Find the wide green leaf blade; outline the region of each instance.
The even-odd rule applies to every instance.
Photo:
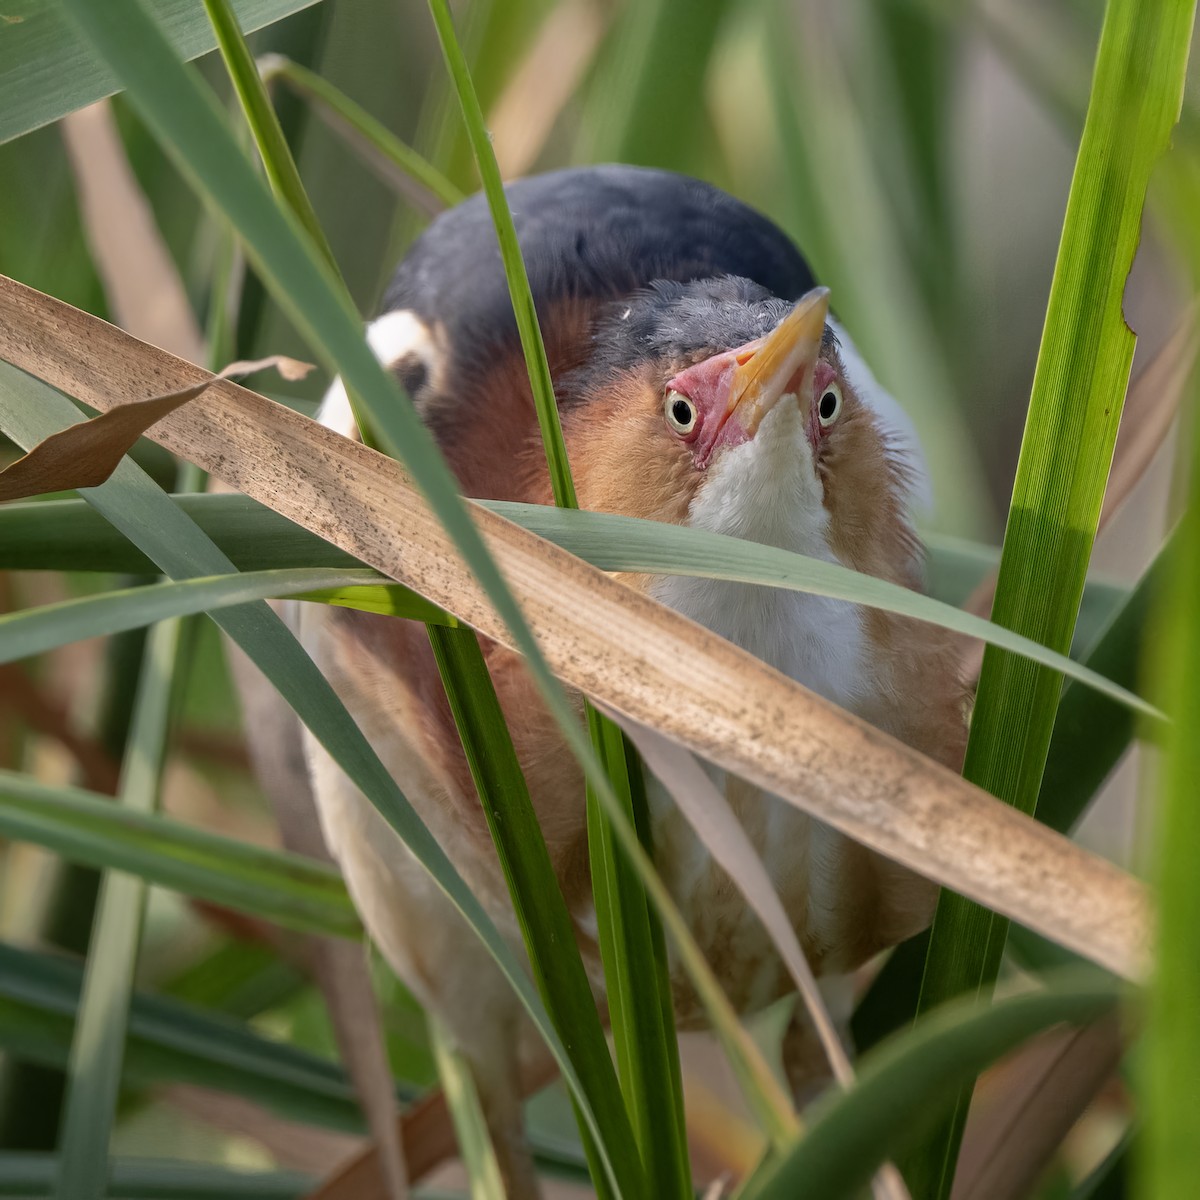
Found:
[[[108,799],[79,789],[43,783],[27,775],[0,769],[0,836],[37,843],[71,860],[136,875],[150,882],[296,929],[351,939],[361,937],[361,926],[339,875],[330,867],[306,857],[254,846],[150,813],[133,811]]]
[[[1122,317],[1122,297],[1140,235],[1141,218],[1152,169],[1165,151],[1180,110],[1195,7],[1191,0],[1109,0],[1097,53],[1091,96],[1071,186],[1006,532],[993,611],[995,621],[1064,653],[1069,647],[1098,522],[1136,339]],[[1060,674],[990,646],[985,653],[964,768],[964,776],[1026,812],[1034,809],[1061,689]],[[1008,923],[950,893],[943,893],[936,914],[919,1007],[922,1012],[959,993],[988,994],[998,969]],[[969,1095],[964,1092],[953,1119],[912,1163],[910,1182],[920,1195],[948,1196]]]
[[[1037,818],[1060,833],[1070,833],[1087,811],[1098,790],[1128,748],[1136,732],[1136,720],[1130,710],[1106,696],[1072,681],[1065,687],[1055,723],[1036,810]],[[1149,614],[1160,593],[1177,541],[1177,535],[1169,539],[1135,587],[1118,606],[1084,659],[1084,665],[1123,687],[1137,683]],[[912,1019],[917,1003],[929,941],[928,931],[896,947],[856,1009],[852,1024],[855,1046],[863,1053]],[[1015,939],[1021,928],[1014,926],[1010,936]]]
[[[210,1200],[218,1195],[223,1200],[300,1200],[311,1188],[313,1180],[303,1173],[294,1171],[249,1171],[205,1164],[135,1158],[112,1160],[105,1194],[111,1200]],[[49,1154],[0,1151],[0,1197],[20,1197],[26,1200],[50,1196],[59,1168],[58,1157]]]
[[[262,1037],[245,1024],[176,999],[135,991],[131,1002],[124,1061],[125,1081],[140,1085],[169,1082],[190,1083],[249,1098],[292,1120],[359,1133],[363,1127],[352,1087],[338,1065],[288,1044]],[[82,966],[72,960],[0,943],[0,1046],[26,1059],[58,1066],[66,1065],[82,982]]]
[[[68,600],[0,616],[0,663],[30,657],[71,642],[134,629],[173,617],[221,609],[274,596],[287,596],[325,587],[345,587],[378,579],[374,572],[333,572],[320,569],[224,574],[130,588]]]
[[[68,113],[120,90],[120,84],[108,64],[81,38],[66,15],[61,0],[7,0],[0,29],[0,143],[61,118]],[[173,47],[187,60],[212,50],[217,43],[202,8],[190,0],[156,0],[155,13]],[[243,29],[255,30],[309,6],[317,0],[235,0],[234,6]]]
[[[795,1196],[840,1197],[855,1196],[882,1162],[908,1147],[953,1105],[957,1089],[990,1063],[1034,1034],[1061,1022],[1083,1024],[1112,1009],[1118,997],[1111,983],[1092,974],[1054,979],[1044,989],[983,1006],[973,1001],[956,1003],[887,1042],[862,1060],[855,1086],[822,1102],[813,1110],[807,1132],[789,1154],[766,1164],[741,1194],[745,1200],[791,1200]]]
[[[587,1089],[623,1193],[632,1196],[644,1191],[636,1147],[575,935],[573,926],[485,660],[474,630],[429,627],[428,633],[466,758],[506,879],[539,990]],[[449,1058],[442,1066],[453,1072],[454,1062]],[[584,1127],[585,1146],[593,1153]],[[604,1169],[597,1159],[597,1176]]]
[[[1200,635],[1195,608],[1200,586],[1200,462],[1200,424],[1196,423],[1197,406],[1193,404],[1187,508],[1179,529],[1179,549],[1157,616],[1153,662],[1160,692],[1174,719],[1167,743],[1156,832],[1155,867],[1160,902],[1157,966],[1150,994],[1147,1055],[1139,1079],[1144,1106],[1145,1136],[1139,1163],[1143,1194],[1159,1200],[1182,1200],[1193,1191],[1200,1167],[1200,1145],[1195,1134],[1200,1073],[1200,959],[1195,950],[1200,920],[1200,878],[1194,858],[1200,842],[1200,805],[1196,800],[1200,774]],[[1192,400],[1200,400],[1199,373],[1193,378]]]
[[[1128,683],[1117,687],[1100,672],[1084,667],[1061,654],[945,602],[833,563],[697,528],[662,524],[625,516],[498,501],[480,501],[482,505],[607,571],[691,575],[787,588],[845,600],[908,616],[1012,650],[1078,681],[1144,716],[1159,717],[1158,710],[1131,692]],[[52,500],[0,507],[0,569],[41,569],[150,570],[154,565],[97,516],[88,517],[80,501]],[[311,566],[361,566],[358,560],[246,497],[228,496],[180,497],[177,501],[243,570]],[[390,605],[363,587],[364,601],[384,612]],[[86,529],[88,545],[75,550],[72,530]],[[419,598],[396,588],[414,617]]]

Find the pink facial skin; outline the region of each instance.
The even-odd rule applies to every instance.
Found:
[[[696,467],[703,470],[719,448],[736,446],[749,440],[751,436],[742,423],[736,405],[731,407],[730,396],[736,368],[750,359],[765,339],[759,339],[736,349],[715,355],[680,372],[666,383],[668,391],[678,392],[693,402],[697,412],[696,422],[690,433],[679,438],[690,446]],[[836,377],[836,367],[822,359],[814,365],[811,402],[808,407],[807,434],[815,452],[821,439],[829,432],[818,420],[818,398]],[[793,378],[781,394],[794,393],[802,384],[802,380]]]

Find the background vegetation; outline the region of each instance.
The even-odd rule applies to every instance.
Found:
[[[473,0],[453,16],[502,174],[609,159],[671,167],[713,180],[763,209],[797,238],[866,357],[915,418],[930,462],[931,593],[986,614],[1001,541],[996,620],[1156,700],[1175,720],[1136,727],[1129,707],[1000,650],[984,657],[967,777],[1158,885],[1160,965],[1152,983],[1121,989],[1055,944],[948,894],[929,940],[902,947],[863,988],[854,1030],[864,1056],[860,1082],[801,1127],[760,1067],[778,1038],[780,1013],[741,1030],[717,1021],[733,1069],[707,1038],[684,1038],[681,1102],[670,1035],[632,1008],[615,1019],[617,1072],[602,1051],[570,1062],[575,1101],[594,1118],[585,1148],[558,1083],[529,1106],[547,1186],[588,1195],[606,1157],[621,1195],[685,1193],[725,1174],[749,1196],[854,1194],[883,1160],[897,1158],[913,1196],[1191,1196],[1197,1174],[1200,1050],[1195,811],[1198,641],[1190,611],[1200,578],[1190,423],[1191,302],[1200,278],[1200,142],[1194,86],[1167,151],[1193,31],[1189,4],[747,0]],[[252,776],[222,641],[208,619],[150,621],[211,608],[231,637],[274,654],[280,678],[301,670],[239,601],[362,582],[353,562],[286,539],[247,508],[170,504],[159,491],[200,491],[204,477],[146,439],[132,453],[153,484],[124,467],[82,507],[30,502],[0,508],[0,605],[11,614],[124,589],[100,626],[48,607],[39,624],[0,620],[0,1195],[303,1196],[355,1149],[366,1127],[320,990],[331,969],[312,933],[354,949],[357,921],[332,870],[267,851],[281,836]],[[155,17],[218,97],[245,157],[223,142],[129,0],[89,15],[83,0],[9,0],[0,27],[0,271],[200,364],[286,353],[326,367],[278,398],[310,413],[334,363],[360,375],[371,428],[386,448],[407,436],[372,406],[387,394],[337,337],[341,280],[359,314],[371,315],[393,265],[433,211],[478,186],[481,126],[472,142],[442,50],[455,48],[444,6],[416,0],[154,4]],[[496,1194],[460,1068],[397,983],[375,963],[388,1060],[398,1096],[410,1100],[441,1080],[453,1097],[469,1170],[446,1170],[429,1187]],[[0,363],[1,464],[73,415],[63,397]],[[443,625],[434,636],[492,763],[500,759],[468,632]],[[216,577],[233,569],[163,506],[192,515],[246,575],[167,594],[144,585],[199,572],[170,562],[173,539]],[[256,100],[231,11],[268,65],[283,142]],[[614,895],[641,895],[611,837],[600,778],[592,795]],[[1087,953],[1086,913],[1056,900],[1037,928]],[[616,952],[656,960],[662,931],[615,914]],[[537,969],[548,1026],[579,1019],[580,997],[554,990],[554,958]],[[938,1011],[871,1056],[875,1043],[963,991],[987,995],[998,973],[1000,1004]],[[504,848],[526,894],[538,894],[535,835]],[[248,179],[256,141],[279,199],[272,223]],[[325,81],[376,120],[338,114],[312,95]],[[956,1161],[971,1076],[1020,1043],[1023,1048],[984,1075]],[[1138,734],[1166,745],[1166,769],[1127,753]],[[620,786],[621,739],[597,730],[609,776]],[[593,563],[619,570],[630,533],[618,530]],[[691,1168],[664,1117],[683,1103]],[[717,546],[705,570],[733,570],[731,552]],[[371,1127],[386,1128],[376,1079]],[[74,110],[125,86],[104,109]],[[644,553],[685,553],[653,537]],[[618,793],[636,812],[636,778]]]

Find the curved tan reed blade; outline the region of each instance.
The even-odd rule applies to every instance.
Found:
[[[567,684],[770,792],[878,852],[1046,936],[1127,978],[1144,978],[1150,962],[1151,907],[1147,890],[1130,875],[991,797],[941,766],[801,687],[738,648],[522,528],[475,505],[472,515],[529,620],[551,667]],[[397,464],[229,381],[218,381],[200,400],[172,414],[153,429],[155,440],[447,609],[489,638],[512,647],[512,638],[436,517]],[[0,279],[0,356],[102,410],[169,380],[182,388],[212,381],[202,370],[131,338],[99,320],[10,280]]]
[[[202,394],[215,383],[273,367],[285,380],[301,380],[313,369],[312,365],[279,355],[252,361],[237,361],[198,383],[175,391],[111,407],[99,415],[50,436],[0,473],[0,501],[23,499],[52,492],[97,486],[106,481],[132,446],[151,426]]]
[[[648,728],[606,709],[606,714],[616,720],[634,744],[645,763],[671,795],[710,854],[735,883],[768,932],[797,989],[820,1040],[834,1079],[843,1089],[852,1086],[855,1076],[846,1050],[795,931],[757,851],[729,803],[692,754]],[[871,1184],[876,1200],[908,1200],[909,1194],[897,1169],[886,1163]]]

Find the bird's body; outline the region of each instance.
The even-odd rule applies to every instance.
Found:
[[[613,167],[557,173],[512,184],[509,195],[543,327],[580,506],[705,528],[831,560],[913,587],[920,584],[919,548],[907,520],[914,465],[908,432],[849,345],[825,326],[825,302],[791,241],[765,219],[712,187],[666,173]],[[439,217],[402,264],[370,336],[376,351],[406,385],[469,496],[550,503],[550,487],[516,330],[487,211],[478,197]],[[311,747],[314,778],[326,836],[373,936],[399,973],[448,1024],[473,1062],[512,1195],[533,1188],[529,1165],[514,1142],[518,1070],[531,1045],[515,1003],[484,952],[379,816],[318,749]],[[927,627],[842,602],[778,589],[684,577],[636,577],[629,583],[735,642],[811,689],[947,763],[957,764],[963,741],[961,696],[948,647]],[[490,838],[422,628],[344,609],[306,614],[305,639],[402,787],[515,946],[520,938]],[[751,785],[710,769],[765,861],[815,971],[841,973],[924,926],[932,912],[932,887]],[[589,969],[601,991],[580,772],[516,656],[490,643],[485,652]],[[651,785],[655,862],[735,1004],[747,1012],[785,991],[786,975],[760,925],[662,790]],[[678,971],[672,981],[682,1025],[700,1019],[690,990]],[[334,387],[322,418],[349,433],[345,394]]]

